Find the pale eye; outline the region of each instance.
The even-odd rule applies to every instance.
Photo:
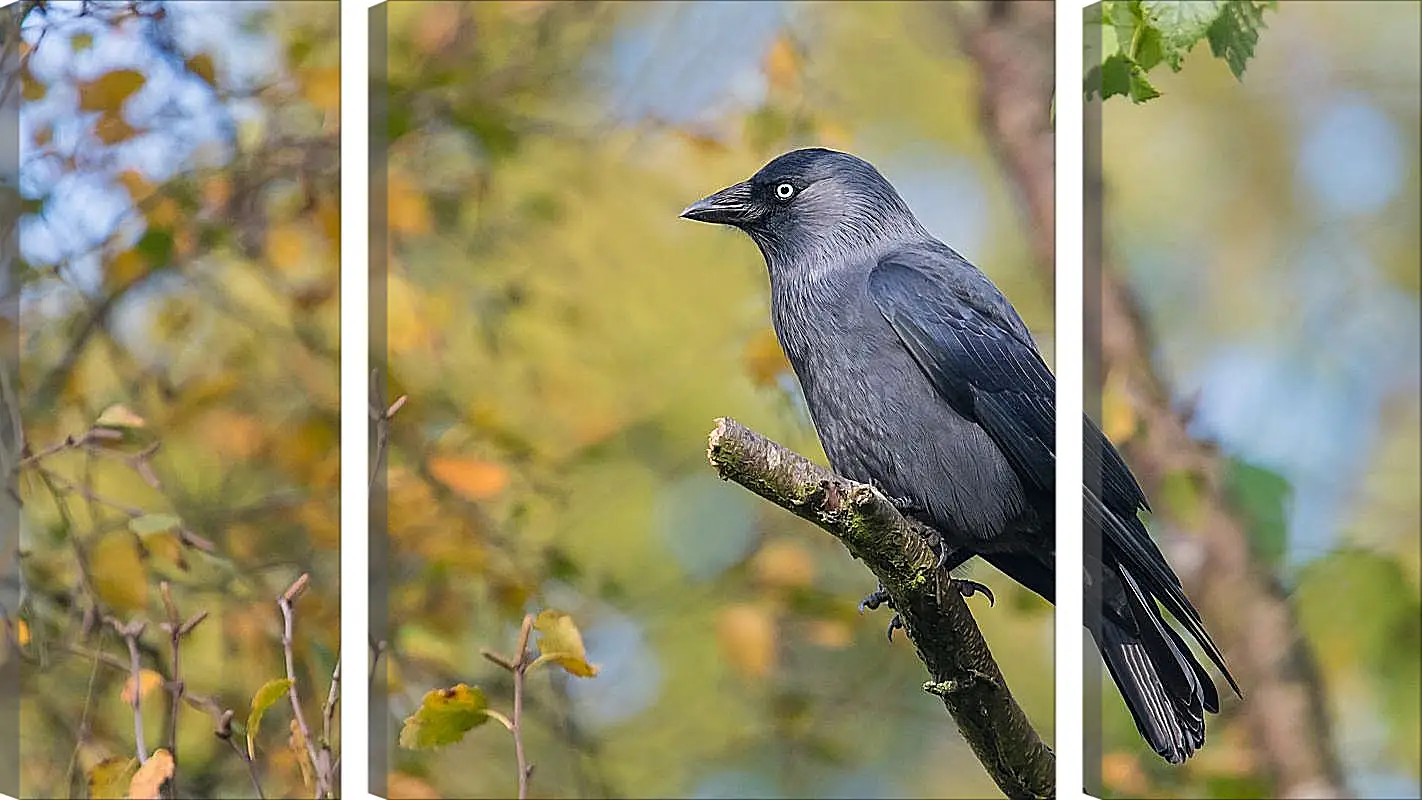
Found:
[[[787,182],[776,186],[775,191],[775,195],[778,199],[783,201],[788,200],[795,194],[795,187],[791,184]]]

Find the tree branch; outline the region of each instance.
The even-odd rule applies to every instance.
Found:
[[[961,594],[945,579],[926,537],[876,489],[844,479],[728,418],[721,418],[709,437],[708,458],[719,475],[816,524],[839,540],[878,577],[902,619],[906,631],[932,678],[923,689],[940,697],[972,749],[1002,791],[1011,798],[1042,798],[1054,796],[1055,758],[1013,698]]]
[[[1223,459],[1213,448],[1190,437],[1185,418],[1170,405],[1168,390],[1153,370],[1149,356],[1149,336],[1126,286],[1107,269],[1101,271],[1102,372],[1117,371],[1125,378],[1126,389],[1141,420],[1140,435],[1123,446],[1147,491],[1159,495],[1164,479],[1179,472],[1196,478],[1200,523],[1191,527],[1192,539],[1204,552],[1199,568],[1181,576],[1199,602],[1249,699],[1241,708],[1255,748],[1273,781],[1274,794],[1283,797],[1344,797],[1350,795],[1334,751],[1318,671],[1287,595],[1266,566],[1259,563],[1249,541],[1248,526],[1225,498]]]

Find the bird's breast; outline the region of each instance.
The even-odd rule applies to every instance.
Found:
[[[959,537],[984,541],[1019,523],[1026,510],[1022,486],[999,449],[978,424],[961,416],[941,397],[869,297],[827,293],[819,297],[773,296],[772,309],[776,332],[799,381],[810,415],[832,467],[837,473],[859,482],[871,482],[887,493],[929,510],[938,527]]]

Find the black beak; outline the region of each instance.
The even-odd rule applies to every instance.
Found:
[[[707,223],[737,226],[748,221],[756,216],[750,185],[746,182],[741,182],[710,195],[692,204],[681,213],[679,217]]]

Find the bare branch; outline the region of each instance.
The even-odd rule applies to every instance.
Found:
[[[926,537],[877,490],[841,477],[730,419],[722,418],[709,436],[708,458],[719,475],[812,522],[835,537],[872,570],[888,594],[932,680],[923,689],[940,697],[980,761],[1003,792],[1011,798],[1042,798],[1054,796],[1055,758],[1015,701],[960,592],[945,580]]]
[[[124,624],[110,617],[109,622],[125,641],[130,655],[129,671],[133,686],[131,703],[134,719],[135,747],[138,760],[141,764],[147,762],[148,754],[145,742],[141,706],[142,693],[141,668],[138,639],[146,628],[146,622],[136,621]]]
[[[293,603],[305,591],[310,581],[309,573],[302,573],[278,599],[278,605],[283,616],[284,623],[282,640],[286,672],[289,682],[288,695],[298,727],[304,740],[311,765],[316,772],[316,796],[321,799],[330,795],[329,773],[316,768],[322,763],[318,759],[315,745],[300,702],[294,661],[293,638],[295,612]]]

